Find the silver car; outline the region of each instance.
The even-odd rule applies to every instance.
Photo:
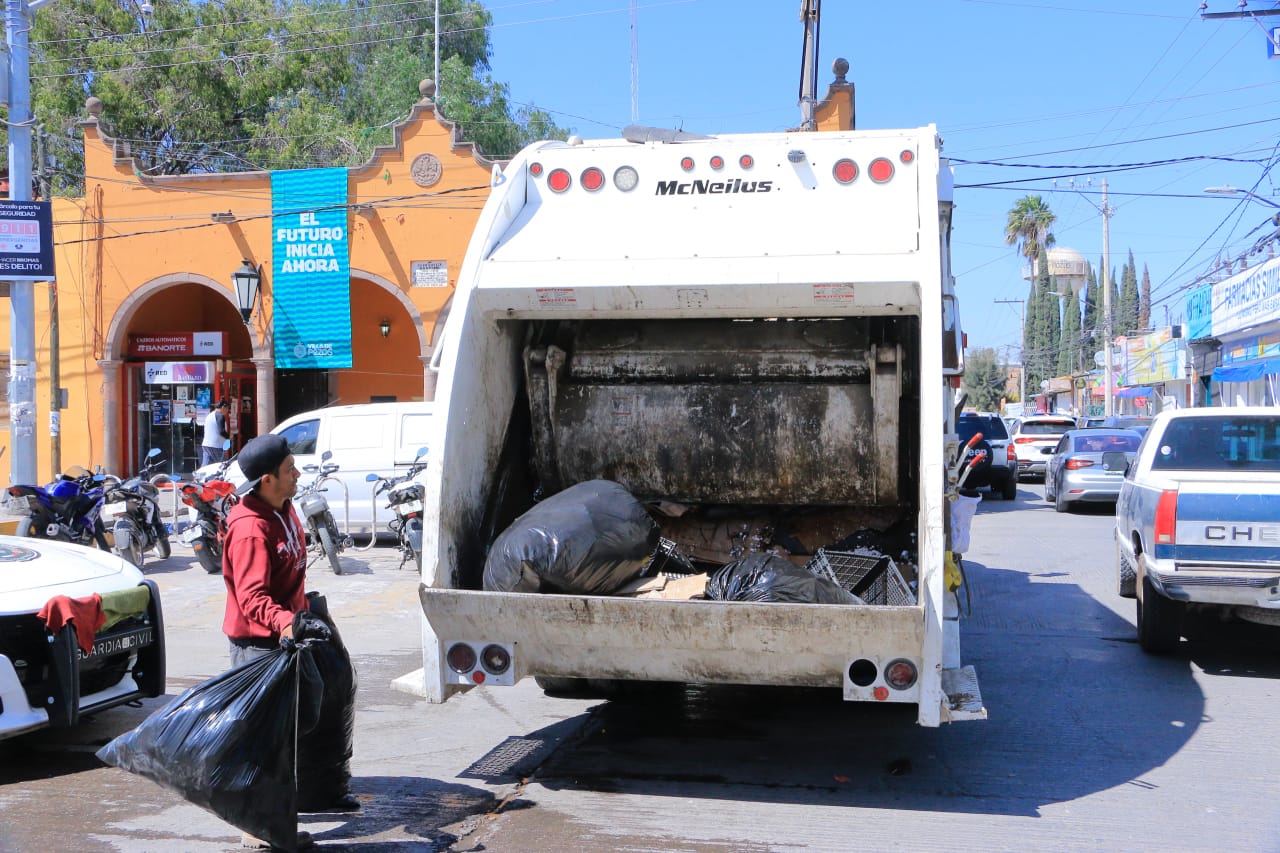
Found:
[[[1141,436],[1133,430],[1101,428],[1071,430],[1062,436],[1047,464],[1045,476],[1045,500],[1054,503],[1057,512],[1068,512],[1075,502],[1116,502],[1127,465],[1132,461],[1141,442]]]

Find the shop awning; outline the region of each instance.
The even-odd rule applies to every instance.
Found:
[[[1273,357],[1245,360],[1219,366],[1215,368],[1212,377],[1215,382],[1248,382],[1257,380],[1267,375],[1280,374],[1280,357]]]
[[[1137,387],[1128,387],[1120,389],[1115,393],[1115,398],[1145,398],[1153,393],[1152,388],[1143,386]]]

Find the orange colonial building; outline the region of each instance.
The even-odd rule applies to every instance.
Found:
[[[436,114],[433,83],[424,80],[421,99],[395,131],[395,144],[377,149],[366,164],[347,169],[347,236],[349,257],[352,367],[326,370],[277,370],[273,349],[272,238],[272,188],[270,172],[149,177],[141,173],[126,144],[109,137],[100,102],[90,97],[85,122],[85,197],[54,200],[59,386],[67,391],[56,441],[50,422],[51,320],[45,283],[36,284],[37,434],[40,479],[52,477],[56,445],[59,467],[101,465],[110,472],[132,473],[149,447],[160,447],[172,474],[196,467],[202,420],[212,399],[231,398],[235,447],[293,413],[332,404],[433,399],[434,374],[427,367],[476,220],[488,194],[493,163],[459,138],[454,126]],[[231,276],[245,260],[262,269],[257,305],[247,325],[238,309]],[[0,481],[8,482],[9,455],[0,457]],[[8,340],[9,311],[2,312],[0,334]],[[6,424],[0,443],[11,442]]]

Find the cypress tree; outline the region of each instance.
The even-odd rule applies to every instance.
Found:
[[[1128,260],[1122,271],[1122,279],[1119,294],[1119,304],[1114,317],[1115,321],[1114,328],[1118,334],[1129,335],[1138,329],[1138,290],[1135,263],[1131,249],[1128,255]]]
[[[1076,372],[1081,361],[1081,343],[1080,310],[1078,294],[1073,290],[1064,302],[1064,312],[1057,375],[1070,375]]]
[[[1092,365],[1092,353],[1098,349],[1097,342],[1102,337],[1099,331],[1101,327],[1101,294],[1096,274],[1093,265],[1088,265],[1087,270],[1084,310],[1081,347],[1085,365]]]
[[[1141,282],[1138,324],[1140,329],[1151,329],[1151,285],[1149,271],[1145,263]]]

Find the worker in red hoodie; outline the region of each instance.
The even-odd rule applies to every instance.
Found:
[[[296,493],[300,475],[285,437],[270,434],[254,438],[241,449],[237,460],[247,480],[236,492],[243,497],[228,515],[222,570],[227,592],[223,630],[229,639],[232,666],[238,666],[278,647],[282,637],[291,637],[294,613],[308,608],[304,586],[307,557],[304,530],[290,500]]]

